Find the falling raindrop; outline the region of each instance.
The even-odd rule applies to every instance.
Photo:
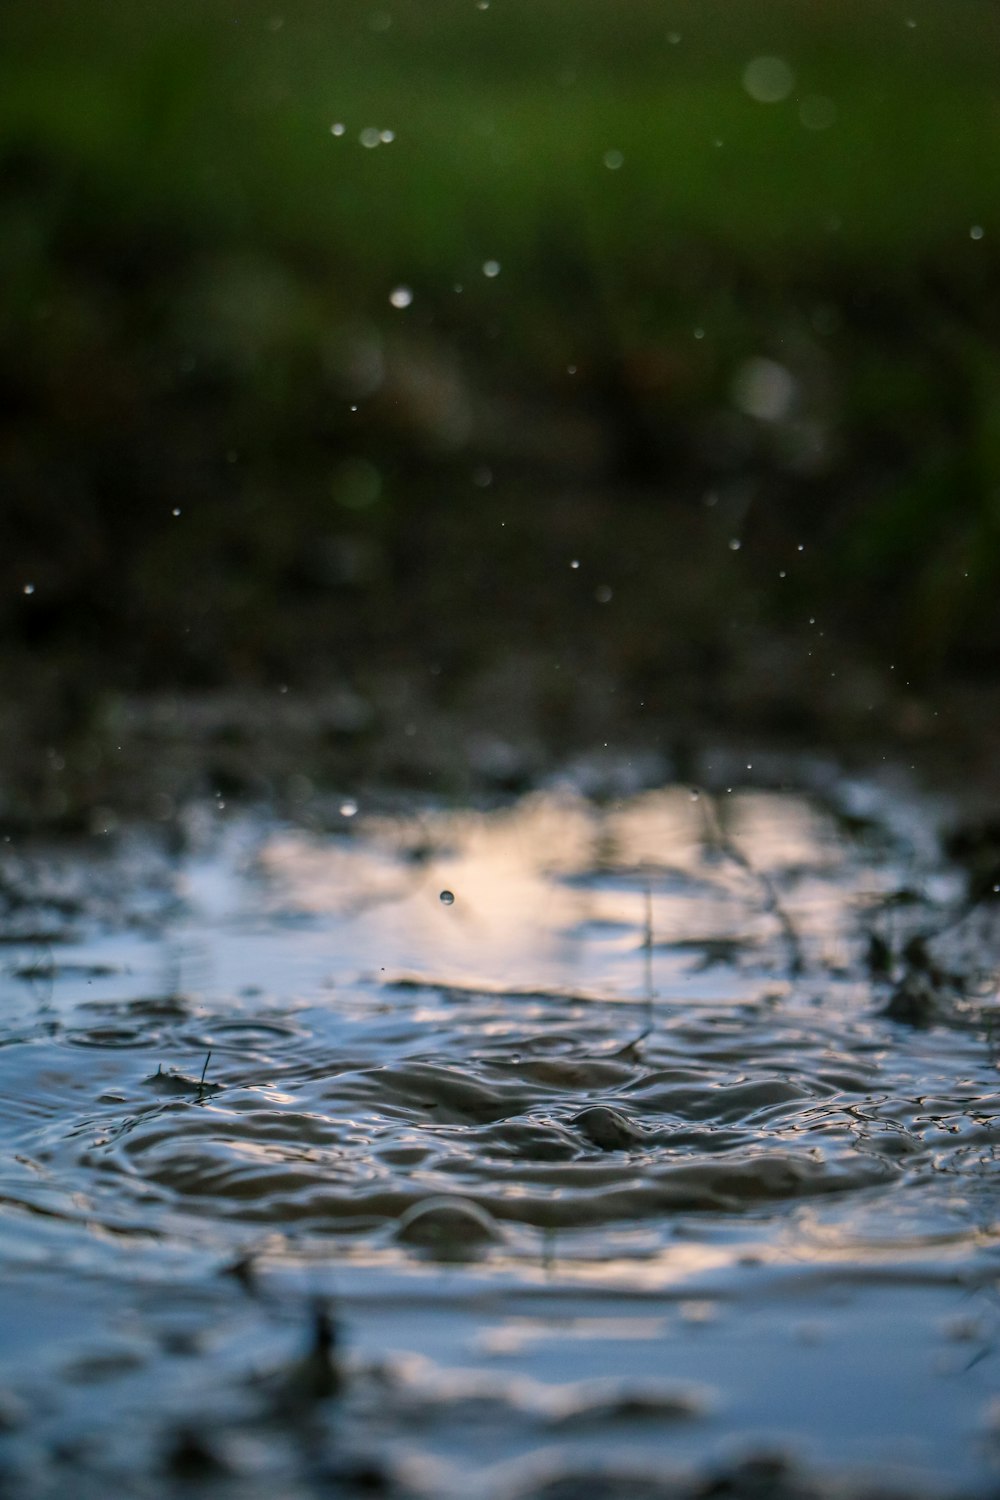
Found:
[[[575,559],[570,561],[570,568],[573,570],[578,570],[580,566],[579,560]]]
[[[172,510],[172,516],[176,518],[180,516],[182,512],[180,507],[174,507]]]
[[[597,603],[604,604],[611,602],[613,595],[613,590],[609,585],[604,584],[597,587],[594,596]]]
[[[391,144],[395,139],[395,132],[390,129],[385,129],[380,132],[380,141],[385,144]]]
[[[494,279],[500,274],[501,266],[497,260],[491,259],[484,262],[482,268],[483,274],[489,279]]]
[[[782,58],[771,56],[758,56],[748,63],[743,74],[743,85],[746,91],[755,102],[770,103],[779,102],[787,98],[794,88],[795,78],[791,68]]]
[[[454,892],[444,888],[440,893],[439,900],[443,905],[450,906],[454,904],[455,900]]]
[[[23,585],[23,593],[29,596],[34,594],[35,590],[35,584],[30,582]]]
[[[335,122],[330,127],[330,133],[336,137],[341,137],[345,134],[346,126],[341,122]]]
[[[740,550],[742,545],[741,540],[737,538],[732,538],[729,542],[729,549],[735,552]]]
[[[980,225],[976,224],[976,225],[971,226],[969,233],[971,240],[978,241],[984,237],[984,228]]]
[[[366,127],[359,133],[359,140],[363,147],[370,149],[377,147],[381,142],[381,133],[377,128],[371,127]]]
[[[393,289],[389,297],[389,301],[394,308],[401,309],[409,308],[413,300],[413,292],[408,286],[400,285]]]
[[[837,107],[831,99],[818,95],[810,95],[803,100],[799,110],[799,118],[802,125],[807,129],[814,131],[821,131],[832,127],[836,122],[838,114]]]
[[[692,802],[696,802],[700,800],[700,792],[696,789],[691,789],[689,793],[689,800]]]
[[[604,155],[603,159],[605,167],[610,170],[619,170],[622,166],[624,162],[624,156],[622,152],[618,150],[608,150]]]
[[[344,818],[352,818],[358,813],[358,803],[353,799],[346,799],[340,804],[339,811]]]

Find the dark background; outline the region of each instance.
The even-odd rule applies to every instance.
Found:
[[[68,816],[108,789],[109,742],[170,728],[261,754],[267,728],[314,728],[339,763],[401,778],[435,775],[427,739],[512,778],[586,740],[642,734],[676,745],[690,735],[764,730],[804,743],[988,736],[1000,640],[996,595],[1000,562],[1000,37],[993,3],[750,3],[635,0],[378,0],[374,3],[50,3],[4,7],[0,36],[0,588],[9,799]],[[225,747],[205,775],[247,778]]]

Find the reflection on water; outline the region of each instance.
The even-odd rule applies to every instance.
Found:
[[[864,822],[795,794],[736,793],[722,800],[672,786],[601,806],[570,791],[537,794],[495,811],[360,812],[328,834],[243,815],[213,826],[191,812],[181,855],[136,832],[110,848],[11,855],[0,989],[0,1473],[18,1494],[156,1493],[173,1482],[287,1494],[564,1495],[598,1493],[660,1496],[725,1469],[733,1492],[777,1492],[777,1470],[739,1465],[760,1451],[792,1453],[816,1471],[979,1493],[999,1476],[993,1408],[1000,1368],[994,926],[990,913],[960,911],[958,879],[937,859],[925,808],[867,791]],[[919,977],[936,1002],[917,1027],[883,1013],[900,968],[926,951]],[[337,1379],[319,1394],[315,1374],[333,1334],[315,1299],[335,1308]],[[873,933],[891,952],[887,972],[872,960]]]

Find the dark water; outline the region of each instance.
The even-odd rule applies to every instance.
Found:
[[[962,874],[942,861],[936,831],[946,809],[898,789],[836,779],[817,792],[649,790],[596,802],[575,778],[490,812],[318,805],[309,828],[216,808],[192,808],[166,832],[126,832],[83,848],[5,847],[0,1052],[0,1493],[22,1496],[189,1493],[289,1496],[368,1493],[498,1497],[704,1493],[723,1474],[733,1494],[803,1493],[815,1482],[976,1495],[1000,1485],[1000,1293],[996,1003],[997,925],[988,907],[964,914]],[[321,1302],[337,1322],[336,1367],[308,1355]],[[922,1003],[883,1014],[902,977]],[[873,932],[890,954],[872,962]]]

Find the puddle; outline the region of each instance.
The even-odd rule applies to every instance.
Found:
[[[940,858],[929,805],[858,784],[841,807],[794,792],[738,792],[720,799],[671,786],[601,805],[567,789],[536,793],[493,811],[364,809],[320,832],[245,813],[215,822],[196,810],[172,845],[136,830],[107,845],[12,854],[0,964],[0,1494],[147,1494],[191,1484],[242,1495],[368,1493],[489,1497],[708,1493],[804,1494],[830,1483],[981,1495],[1000,1480],[996,989],[998,924],[989,908],[963,909],[961,874]],[[918,980],[931,999],[912,1025],[885,1013],[891,996]]]

